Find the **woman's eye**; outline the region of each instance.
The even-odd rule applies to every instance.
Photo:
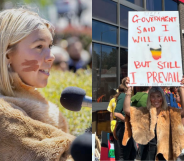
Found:
[[[41,49],[44,47],[41,45],[40,45],[35,48]]]
[[[35,48],[40,49],[41,49],[45,46],[42,45],[39,45]],[[51,49],[53,45],[51,45],[53,44],[49,45],[50,50]]]

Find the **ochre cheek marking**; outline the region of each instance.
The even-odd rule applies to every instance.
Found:
[[[38,62],[37,60],[24,60],[26,61],[22,63],[22,66],[27,66],[25,69],[24,67],[22,71],[27,72],[35,71],[38,70],[39,67]]]

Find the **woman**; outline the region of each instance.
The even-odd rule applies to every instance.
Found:
[[[107,111],[111,112],[110,113],[111,128],[111,132],[113,132],[115,126],[116,118],[114,115],[114,111],[116,107],[116,102],[115,95],[119,92],[117,88],[116,92],[114,89],[111,89],[110,92],[111,93],[110,96],[110,101],[107,108]]]
[[[48,22],[40,17],[35,13],[22,8],[19,9],[14,9],[6,10],[0,13],[0,142],[0,161],[7,161],[11,160],[18,161],[39,161],[41,160],[46,161],[73,160],[69,154],[69,146],[74,138],[75,137],[67,133],[68,131],[66,120],[59,111],[57,107],[45,100],[36,89],[45,87],[49,76],[49,72],[54,59],[54,57],[50,52],[50,48],[52,47],[53,37],[53,26]]]
[[[115,145],[115,153],[116,151],[115,159],[118,161],[122,161],[126,160],[133,161],[135,159],[136,155],[136,150],[135,148],[133,139],[131,137],[130,140],[129,139],[128,144],[125,146],[122,145],[122,141],[125,128],[125,122],[124,124],[125,119],[124,106],[123,107],[125,97],[125,93],[124,93],[126,89],[125,83],[126,79],[123,79],[122,82],[119,87],[119,93],[115,95],[116,103],[117,101],[116,107],[114,113],[114,114],[116,118],[117,116],[116,138],[117,136],[117,145]]]
[[[115,123],[114,121],[116,121],[116,117],[114,116],[114,112],[116,105],[116,101],[114,97],[112,98],[111,99],[108,105],[107,111],[111,112],[110,113],[111,128],[111,132],[113,132],[115,126],[114,122]]]
[[[124,103],[124,110],[127,116],[130,116],[130,121],[126,118],[127,128],[128,128],[124,135],[123,141],[123,145],[125,145],[130,136],[134,136],[133,137],[137,143],[144,145],[144,150],[140,160],[150,160],[148,161],[157,160],[176,160],[179,155],[184,147],[184,131],[183,127],[181,123],[181,109],[174,108],[168,107],[163,91],[160,87],[153,87],[149,90],[147,104],[147,108],[139,107],[141,108],[130,107],[130,101],[131,87],[127,84],[129,84],[129,77],[126,81],[127,87],[127,92]],[[184,95],[184,91],[183,86],[180,88],[182,92],[182,98]],[[184,84],[184,79],[181,80],[182,84]]]
[[[180,106],[178,107],[182,108],[181,114],[182,116],[182,120],[181,118],[183,126],[184,126],[184,108],[181,107],[181,98],[180,94],[181,96],[180,88],[178,88],[176,95],[176,101]]]
[[[114,96],[111,96],[111,99],[108,106],[107,111],[111,112],[110,113],[110,121],[111,121],[110,123],[111,131],[113,134],[114,138],[114,142],[115,156],[116,160],[118,160],[119,156],[119,149],[116,138],[116,131],[115,133],[116,129],[116,124],[117,120],[114,114],[114,111],[116,107],[116,103],[119,91],[120,88],[121,92],[122,91],[124,91],[124,88],[122,89],[120,84],[119,88],[118,90],[117,88],[116,92],[117,92]]]
[[[181,108],[180,100],[179,91],[180,89],[177,87],[172,87],[171,90],[172,93],[178,106],[178,108]]]

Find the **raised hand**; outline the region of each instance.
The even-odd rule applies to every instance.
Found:
[[[131,92],[129,93],[131,93],[133,89],[132,85],[131,87],[130,84],[130,79],[131,78],[127,77],[122,80],[122,84],[126,86],[127,88],[126,94],[127,93]]]
[[[183,85],[179,88],[184,88],[184,75],[182,79],[181,78],[181,83],[179,84]]]

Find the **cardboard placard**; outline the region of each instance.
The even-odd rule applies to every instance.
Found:
[[[178,11],[174,11],[144,12],[131,11],[129,14],[129,20],[128,43],[128,75],[130,79],[132,86],[180,86],[180,82],[183,74],[182,69],[181,52],[180,37],[179,18]]]

